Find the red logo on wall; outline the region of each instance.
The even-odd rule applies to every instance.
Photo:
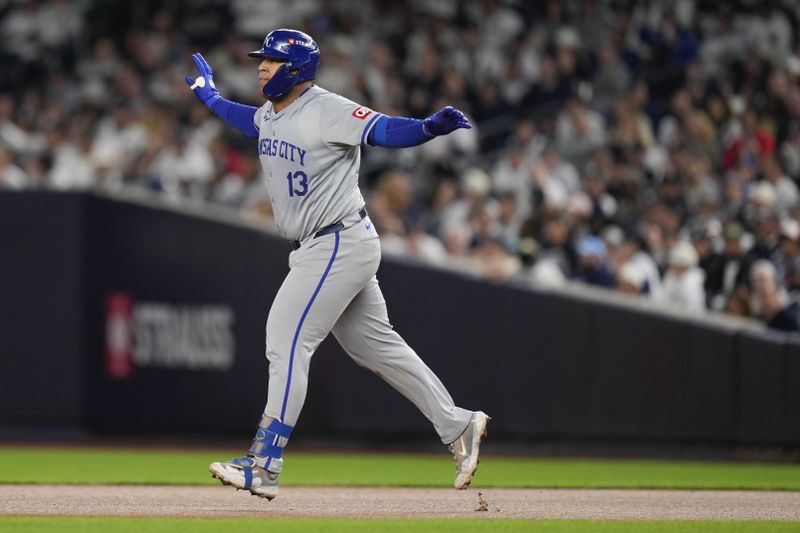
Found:
[[[372,113],[372,110],[364,106],[361,106],[354,110],[352,114],[353,117],[363,120]]]
[[[122,292],[110,292],[106,299],[106,353],[105,366],[107,375],[113,379],[126,379],[131,377],[134,371],[133,356],[133,343],[132,320],[133,300],[129,293]]]

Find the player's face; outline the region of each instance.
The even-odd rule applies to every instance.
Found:
[[[258,69],[259,71],[259,79],[258,83],[259,89],[259,94],[263,96],[263,87],[272,77],[283,63],[283,61],[270,58],[264,58],[259,65]]]

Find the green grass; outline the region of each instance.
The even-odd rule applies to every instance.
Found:
[[[434,532],[438,533],[507,532],[535,531],[539,533],[596,533],[619,532],[693,533],[698,532],[773,533],[800,532],[800,522],[723,522],[701,521],[643,522],[571,521],[469,520],[361,520],[275,519],[245,519],[237,520],[101,518],[23,517],[0,518],[0,531],[5,532],[35,533],[40,532],[85,533],[174,533],[178,531],[240,533],[273,531],[283,533],[314,532],[359,533],[412,531],[421,533]]]
[[[800,465],[647,461],[624,461],[511,458],[484,456],[473,487],[587,488],[734,489],[779,490],[800,490]],[[210,462],[232,458],[232,452],[60,448],[38,447],[0,447],[0,483],[77,484],[186,484],[193,485],[216,484],[206,470]],[[449,487],[453,472],[450,456],[292,453],[287,455],[282,485],[316,485]]]

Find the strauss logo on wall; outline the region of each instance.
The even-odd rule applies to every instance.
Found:
[[[130,293],[123,291],[112,291],[106,295],[106,351],[105,366],[107,375],[114,379],[127,379],[132,377],[136,368],[155,368],[184,369],[198,371],[225,371],[233,365],[235,352],[235,342],[233,330],[234,312],[229,306],[216,304],[195,304],[179,305],[172,303],[136,301]]]

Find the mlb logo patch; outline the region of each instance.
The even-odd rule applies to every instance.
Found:
[[[372,113],[372,110],[364,106],[361,106],[354,110],[352,114],[353,117],[363,120]]]

